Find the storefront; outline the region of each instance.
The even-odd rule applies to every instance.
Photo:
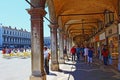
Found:
[[[106,36],[104,31],[103,34],[102,32],[99,36],[100,40],[100,46],[105,45],[107,45],[106,40]]]
[[[101,59],[103,59],[102,56],[102,50],[104,45],[107,45],[106,41],[106,37],[105,32],[102,32],[99,36],[100,44],[99,42],[100,46],[99,49],[100,47],[100,54],[99,59],[103,60]]]
[[[112,36],[108,38],[108,42],[109,46],[108,46],[110,54],[112,55],[112,59],[118,59],[118,38],[117,33],[116,35],[112,35]]]
[[[116,66],[117,66],[118,60],[118,38],[117,25],[113,24],[111,26],[106,29],[106,34],[108,45],[109,52],[112,58],[113,62],[112,64]]]
[[[91,38],[89,41],[89,47],[94,47],[94,38]]]
[[[96,55],[99,57],[100,53],[100,49],[98,48],[100,48],[99,35],[97,35],[94,37],[95,43],[94,45],[96,46],[94,46]]]

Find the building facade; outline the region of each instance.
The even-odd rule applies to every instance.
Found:
[[[25,30],[21,29],[17,29],[15,26],[15,28],[11,28],[11,26],[8,26],[10,27],[0,25],[0,46],[1,48],[5,47],[12,48],[27,48],[31,47],[31,32],[29,32]]]
[[[51,41],[50,37],[44,37],[44,46],[48,46],[46,47],[50,48]]]

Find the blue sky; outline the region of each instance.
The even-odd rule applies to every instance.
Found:
[[[1,22],[3,26],[11,26],[13,28],[17,27],[15,28],[20,29],[22,28],[28,30],[26,31],[31,31],[30,15],[27,13],[26,9],[31,7],[29,5],[25,0],[11,0],[13,1],[5,0],[0,0],[0,4],[1,2],[0,7],[0,24]],[[44,37],[46,37],[50,36],[50,32],[49,27],[48,28],[49,23],[45,18],[44,21]],[[47,15],[46,14],[47,18],[49,18],[48,13]],[[48,12],[47,9],[45,10]]]

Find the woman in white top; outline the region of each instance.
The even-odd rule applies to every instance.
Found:
[[[87,45],[84,49],[84,59],[87,64],[87,60],[88,52],[89,48],[88,50]]]

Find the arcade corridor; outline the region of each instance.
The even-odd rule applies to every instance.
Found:
[[[31,7],[27,10],[31,17],[31,22],[32,42],[32,56],[31,60],[32,70],[30,77],[30,80],[38,80],[38,79],[42,80],[46,80],[46,75],[44,70],[43,45],[44,42],[43,37],[43,22],[44,24],[43,18],[47,19],[50,23],[50,25],[48,25],[50,29],[51,45],[51,62],[50,69],[53,71],[59,71],[60,67],[60,65],[64,63],[65,61],[63,57],[63,49],[66,45],[68,54],[72,46],[81,45],[83,46],[94,47],[95,51],[95,55],[100,55],[99,56],[99,60],[101,60],[101,54],[102,48],[103,50],[103,45],[107,45],[109,52],[111,57],[112,55],[112,59],[117,61],[116,62],[115,67],[120,71],[120,21],[120,0],[74,0],[30,0],[30,2],[26,0],[28,4],[30,4]],[[101,75],[101,79],[103,76],[103,80],[107,80],[105,78],[107,77]],[[98,70],[94,70],[91,72],[97,71],[98,75],[99,73],[99,69],[97,67]],[[44,16],[49,13],[49,19]],[[45,11],[46,6],[48,8],[48,12]],[[108,74],[108,76],[111,76],[115,74],[110,73],[112,74]],[[81,69],[77,68],[77,64],[75,65],[78,70],[81,71]],[[78,73],[76,71],[73,75],[74,78],[74,75]],[[100,53],[98,54],[98,48],[100,51]],[[90,74],[86,74],[87,76],[89,75],[90,77]],[[94,66],[99,67],[95,64]]]

